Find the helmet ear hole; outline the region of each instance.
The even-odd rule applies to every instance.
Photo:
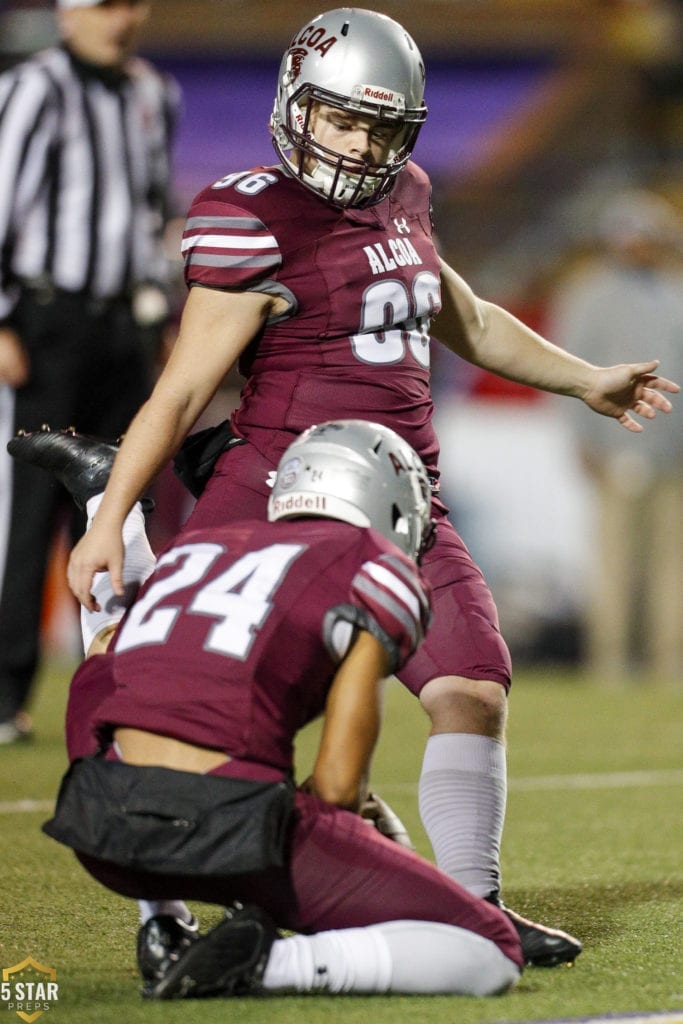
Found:
[[[401,512],[398,507],[394,502],[391,509],[392,519],[392,525],[395,530],[398,521],[402,518]]]

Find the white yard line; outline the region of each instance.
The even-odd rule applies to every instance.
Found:
[[[40,800],[24,799],[15,801],[6,801],[0,802],[0,814],[32,813],[33,812],[48,812],[54,809],[54,800]]]
[[[532,776],[509,779],[508,788],[512,791],[522,791],[568,789],[614,789],[677,785],[683,784],[683,769],[671,769],[669,770],[642,770],[600,773],[580,773],[569,775]]]
[[[619,1014],[612,1014],[575,1018],[566,1018],[537,1021],[515,1022],[515,1024],[683,1024],[683,1010],[681,1011],[647,1013],[647,1012]]]
[[[683,769],[664,769],[662,770],[640,770],[617,772],[584,773],[512,777],[508,778],[508,792],[577,790],[584,789],[602,790],[652,787],[683,785]],[[382,794],[416,792],[418,783],[381,783]]]

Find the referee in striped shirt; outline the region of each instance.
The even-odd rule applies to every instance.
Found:
[[[115,438],[123,432],[151,388],[153,339],[167,312],[162,238],[167,216],[171,138],[178,105],[177,85],[132,53],[150,6],[138,0],[57,0],[60,44],[36,54],[0,76],[0,745],[21,739],[31,730],[25,707],[39,658],[40,618],[46,563],[64,495],[48,475],[10,459],[5,445],[18,428],[35,429],[45,422],[57,428],[73,425],[83,433]]]

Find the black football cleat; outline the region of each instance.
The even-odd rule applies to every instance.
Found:
[[[8,452],[17,460],[34,465],[52,473],[67,489],[80,509],[84,509],[88,499],[104,490],[119,446],[85,435],[78,434],[72,427],[66,430],[53,431],[45,424],[39,431],[28,432],[20,431],[7,445]]]
[[[532,922],[506,907],[498,895],[494,892],[487,900],[502,909],[516,929],[519,937],[526,966],[553,967],[566,964],[571,966],[582,950],[582,942],[563,931]]]
[[[148,995],[178,961],[188,948],[199,939],[199,927],[197,919],[193,916],[189,923],[170,915],[157,915],[148,919],[138,932],[137,943],[137,962],[143,981],[143,994]]]
[[[226,911],[226,917],[218,925],[187,948],[180,958],[157,984],[146,989],[143,994],[149,998],[169,1000],[174,999],[256,995],[263,991],[262,980],[272,946],[278,935],[276,927],[266,913],[254,905],[244,905],[236,903]]]

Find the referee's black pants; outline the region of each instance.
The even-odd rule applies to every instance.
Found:
[[[14,427],[1,441],[3,448],[17,429],[35,430],[45,423],[56,429],[74,426],[78,432],[108,439],[120,437],[152,388],[152,359],[141,330],[133,319],[130,302],[121,299],[102,303],[83,296],[58,291],[40,292],[25,290],[15,312],[15,325],[30,357],[30,377],[27,385],[14,392]],[[0,584],[0,722],[8,720],[25,707],[39,660],[41,613],[47,562],[55,533],[67,513],[72,519],[74,533],[82,531],[85,521],[62,486],[47,471],[11,459],[11,501],[4,574]]]

